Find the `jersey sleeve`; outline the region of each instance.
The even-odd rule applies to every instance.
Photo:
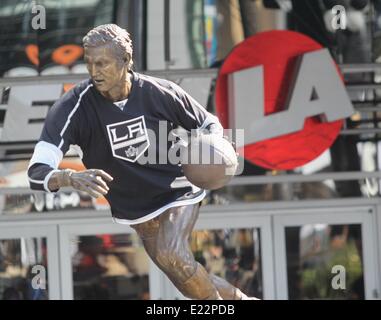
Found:
[[[209,112],[192,97],[184,90],[179,86],[175,84],[172,84],[172,91],[174,94],[172,102],[173,104],[173,117],[172,122],[182,127],[187,130],[198,129],[205,129],[212,133],[223,135],[223,128],[219,121],[217,117]]]
[[[57,169],[63,157],[68,150],[71,144],[79,144],[78,130],[79,124],[78,109],[80,105],[80,101],[73,96],[69,98],[64,96],[54,104],[52,108],[50,109],[46,118],[40,138],[35,147],[34,152],[29,164],[28,171],[28,176],[31,189],[52,192],[48,188],[47,184],[50,177]]]

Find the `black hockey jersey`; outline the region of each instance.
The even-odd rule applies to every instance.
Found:
[[[67,93],[55,103],[48,113],[40,139],[36,146],[29,167],[28,173],[31,189],[50,191],[47,187],[48,180],[59,164],[70,145],[79,145],[83,154],[82,160],[86,168],[102,169],[115,179],[109,184],[110,189],[106,197],[110,205],[113,217],[131,223],[141,223],[159,214],[169,207],[198,202],[205,196],[202,190],[195,194],[191,184],[184,177],[181,167],[168,161],[168,152],[173,146],[172,130],[179,127],[189,130],[199,128],[206,128],[212,124],[222,133],[222,128],[217,118],[208,112],[181,88],[172,82],[132,72],[132,86],[128,99],[123,106],[118,106],[100,94],[90,80],[83,81]]]

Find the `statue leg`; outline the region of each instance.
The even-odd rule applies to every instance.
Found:
[[[189,246],[189,238],[198,216],[199,204],[171,208],[157,217],[146,222],[132,226],[136,231],[142,240],[147,253],[154,262],[169,278],[183,295],[192,299],[222,299],[219,293],[204,267],[195,261],[193,254]]]
[[[224,279],[213,274],[210,274],[210,277],[213,283],[218,290],[219,293],[223,299],[224,300],[259,300],[253,297],[249,297],[245,294],[239,289],[230,284],[229,282]]]

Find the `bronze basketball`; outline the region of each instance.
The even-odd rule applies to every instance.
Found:
[[[238,162],[236,153],[231,143],[221,136],[214,134],[203,134],[191,138],[187,148],[184,148],[181,154],[181,162],[184,174],[191,183],[203,189],[213,190],[218,189],[224,186],[233,178],[238,166]]]

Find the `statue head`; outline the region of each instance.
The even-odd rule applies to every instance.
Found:
[[[114,24],[106,24],[96,27],[89,31],[83,39],[84,53],[84,58],[90,75],[96,87],[101,93],[104,92],[116,91],[128,81],[128,73],[131,69],[133,64],[132,58],[133,48],[129,33],[125,30]]]

